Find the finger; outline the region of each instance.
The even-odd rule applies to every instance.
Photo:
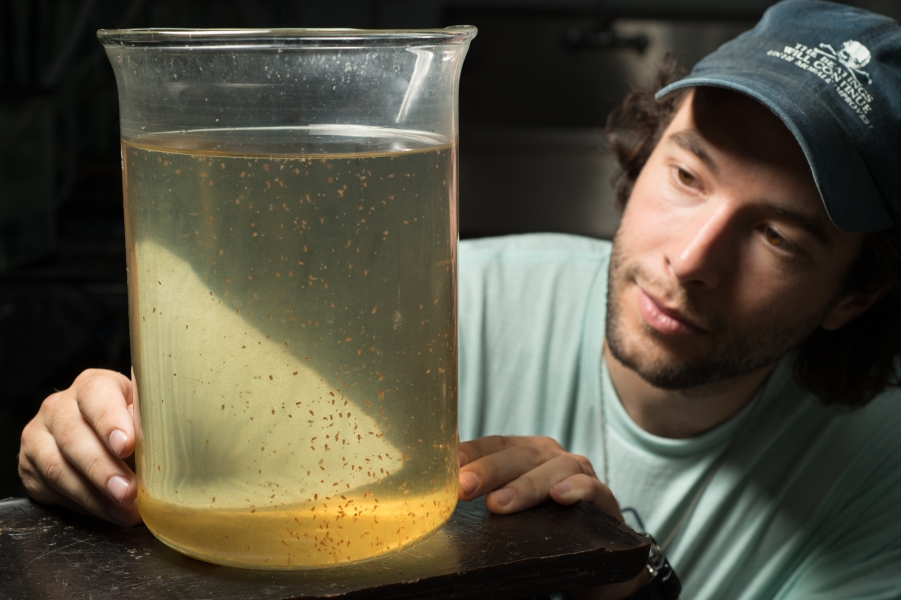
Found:
[[[487,495],[486,500],[486,506],[495,514],[508,514],[530,508],[548,500],[550,487],[576,474],[584,474],[584,467],[572,454],[560,454],[528,471]]]
[[[34,465],[20,453],[19,460],[19,473],[28,495],[38,503],[51,506],[62,506],[73,512],[84,515],[94,515],[90,511],[63,495],[46,482],[38,471],[38,467]]]
[[[85,420],[90,424],[113,455],[119,457],[126,457],[133,453],[135,444],[134,423],[130,409],[133,405],[131,380],[121,374],[113,371],[93,369],[83,372],[75,381],[72,387],[80,411]]]
[[[502,450],[495,452],[469,463],[460,470],[461,499],[468,500],[498,489],[503,486],[556,457],[565,455],[564,451],[528,445],[514,445]]]
[[[562,446],[550,437],[530,436],[487,436],[460,443],[461,467],[478,459],[513,447],[528,446],[549,450],[563,451]]]
[[[624,520],[618,502],[610,489],[596,478],[583,474],[575,474],[551,486],[549,493],[553,500],[563,505],[573,504],[581,500],[593,504],[605,512],[615,517],[623,524]]]
[[[130,527],[142,521],[136,502],[129,507],[122,507],[101,498],[99,504],[107,503],[107,512],[99,515],[96,511],[87,509],[63,494],[55,490],[45,481],[42,486],[43,492],[39,497],[29,492],[30,496],[38,502],[45,505],[60,506],[75,513],[87,516],[94,516],[124,527]]]
[[[122,503],[112,501],[79,471],[68,462],[56,445],[48,430],[32,432],[34,447],[41,447],[41,451],[20,458],[20,473],[29,495],[40,503],[60,505],[83,514],[88,513],[123,526],[130,526],[141,520],[134,499],[134,494],[130,494],[130,499]]]
[[[46,400],[40,412],[49,412],[52,416],[46,419],[48,439],[35,438],[36,447],[43,448],[44,463],[38,465],[38,471],[55,489],[79,502],[84,492],[76,486],[84,483],[93,490],[98,490],[110,500],[123,507],[129,507],[136,499],[137,488],[135,475],[122,460],[112,454],[93,428],[83,417],[76,403],[71,400],[71,389]],[[74,478],[63,472],[58,479],[48,477],[44,468],[61,469],[57,462],[57,453],[67,467],[79,472],[80,477]]]

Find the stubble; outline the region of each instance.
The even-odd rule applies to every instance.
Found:
[[[786,322],[784,317],[780,318],[780,306],[772,306],[770,312],[754,323],[733,323],[724,317],[702,310],[684,288],[667,286],[648,277],[636,262],[629,262],[626,249],[618,233],[614,241],[608,278],[606,325],[606,342],[614,358],[636,373],[650,385],[664,390],[683,391],[711,386],[773,364],[797,346],[821,324],[838,299],[833,299],[803,321]],[[699,353],[688,351],[689,356],[678,356],[665,336],[642,322],[640,332],[628,332],[620,302],[626,289],[639,281],[678,305],[681,311],[703,327],[706,350]]]

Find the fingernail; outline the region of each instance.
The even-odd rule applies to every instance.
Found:
[[[111,503],[108,508],[108,513],[113,519],[115,521],[121,525],[128,526],[130,522],[131,514],[131,506],[127,507],[123,507],[115,503]]]
[[[119,457],[126,442],[128,437],[122,430],[114,429],[109,436],[109,444],[115,455]]]
[[[461,487],[467,496],[476,490],[479,484],[478,476],[471,472],[461,472],[459,478]]]
[[[459,451],[459,466],[463,466],[468,463],[468,461],[466,455],[461,451]]]
[[[504,488],[495,491],[491,495],[500,506],[504,506],[510,503],[514,497],[515,493],[512,489],[508,488]]]
[[[126,478],[119,476],[113,476],[107,483],[109,494],[114,498],[117,503],[121,503],[129,487],[130,483]]]
[[[562,494],[566,494],[571,490],[573,486],[572,482],[568,481],[562,481],[554,486],[558,493]]]

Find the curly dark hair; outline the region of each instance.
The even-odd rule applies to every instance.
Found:
[[[844,292],[872,292],[883,288],[887,290],[879,301],[862,314],[838,330],[828,331],[820,328],[805,339],[798,348],[794,371],[797,383],[818,397],[825,404],[850,409],[862,407],[888,387],[901,387],[901,262],[901,240],[894,229],[868,233],[859,255],[845,276]],[[687,71],[676,58],[668,55],[661,65],[651,86],[633,90],[608,117],[605,133],[611,148],[620,163],[620,171],[616,177],[616,206],[621,210],[625,207],[638,176],[685,96],[686,90],[677,91],[658,101],[654,97],[657,90],[683,77]]]

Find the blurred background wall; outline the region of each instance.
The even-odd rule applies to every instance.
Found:
[[[117,95],[114,77],[94,33],[100,28],[153,27],[175,28],[292,27],[425,28],[471,23],[480,29],[463,67],[460,104],[460,233],[463,238],[536,231],[557,231],[609,239],[618,225],[609,182],[615,171],[602,137],[606,116],[633,86],[649,82],[662,58],[671,51],[689,65],[755,23],[772,0],[307,0],[0,0],[0,498],[24,495],[15,472],[20,431],[49,393],[66,387],[86,367],[106,367],[127,373],[130,366],[119,160]],[[893,0],[856,0],[845,2],[901,19],[901,3]]]

